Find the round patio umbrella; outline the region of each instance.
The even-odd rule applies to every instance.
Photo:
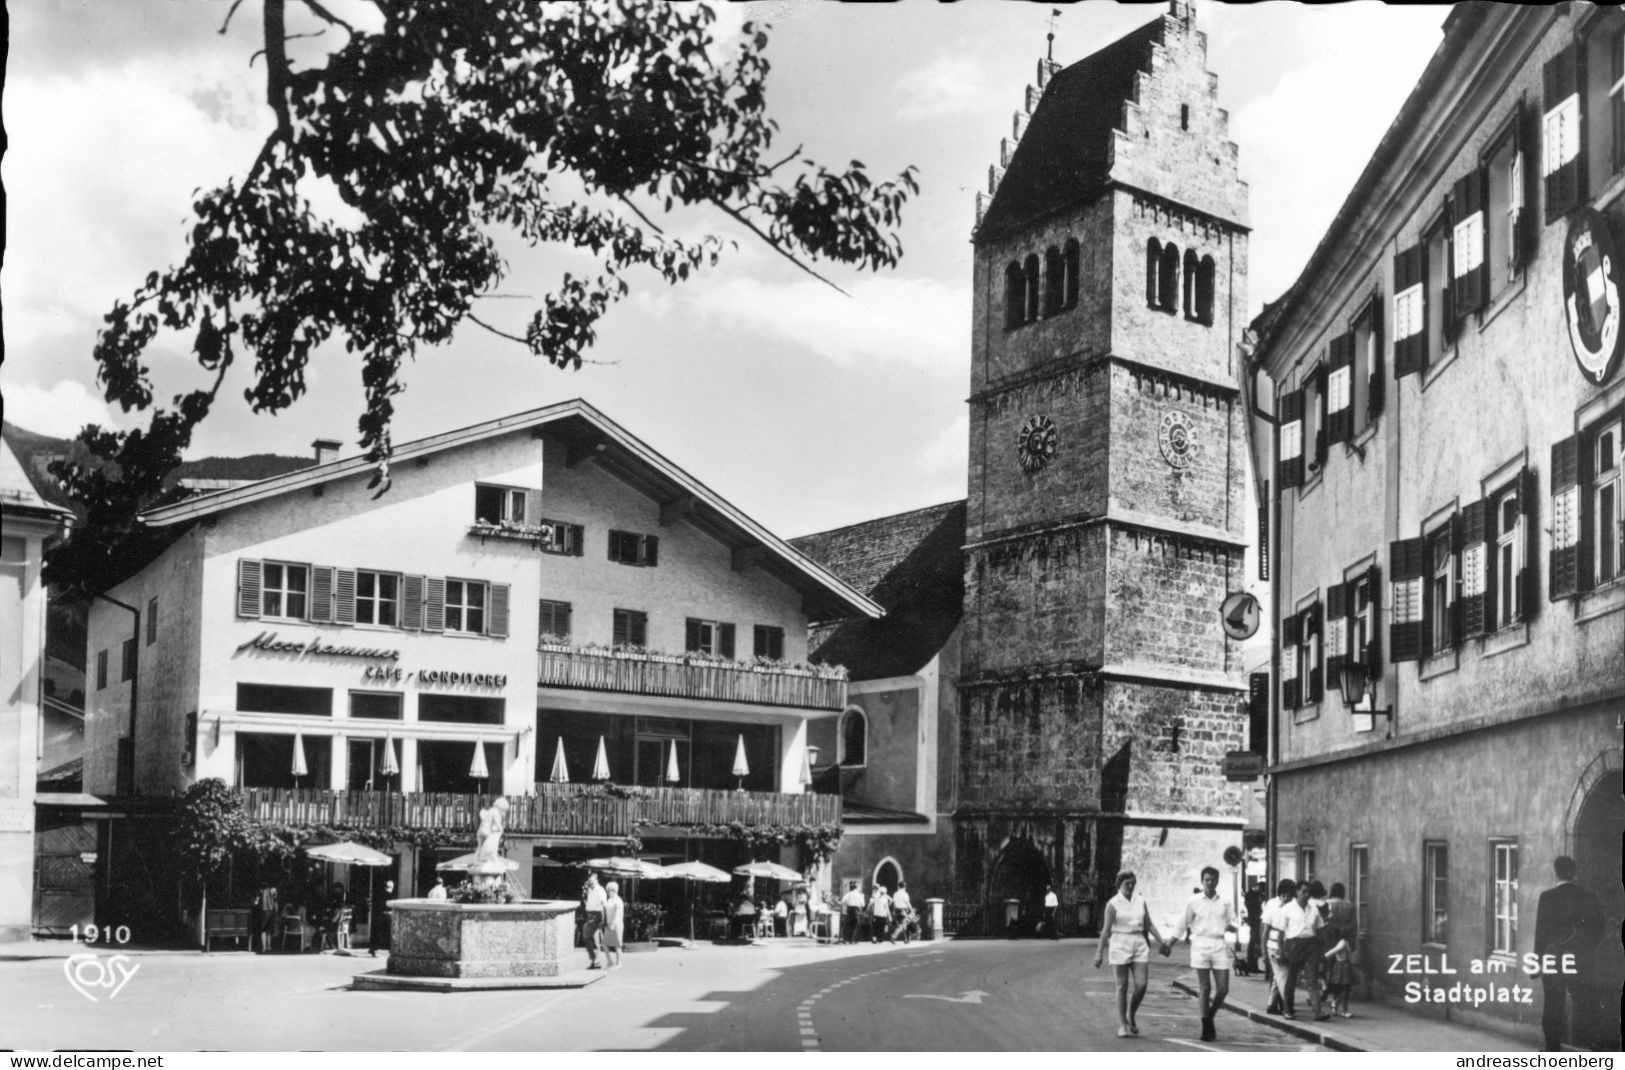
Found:
[[[687,861],[664,867],[667,877],[711,883],[724,883],[732,881],[730,874],[700,861]],[[690,921],[690,940],[694,941],[695,937],[692,903],[690,898],[688,905],[688,910]],[[689,899],[690,893],[685,891],[685,899]]]
[[[291,773],[296,778],[308,775],[306,759],[301,733],[296,732],[294,740]]]
[[[556,751],[549,778],[552,783],[569,783],[569,777],[567,769],[562,737],[560,735],[557,742]]]
[[[599,742],[595,761],[592,773],[592,779],[596,781],[606,781],[610,779],[610,775],[605,744],[605,738],[601,735]]]
[[[467,871],[475,864],[477,852],[471,852],[438,864],[435,868],[438,871]],[[515,872],[521,867],[516,860],[507,858],[498,859],[509,872]]]
[[[739,734],[738,738],[732,772],[740,781],[737,787],[742,791],[742,779],[750,773],[746,756],[743,735]]]
[[[348,841],[338,843],[306,847],[306,852],[310,857],[324,861],[338,864],[367,866],[371,867],[392,865],[395,861],[391,856],[356,843]]]
[[[801,873],[788,867],[769,861],[756,861],[736,867],[732,874],[755,878],[759,877],[783,881],[799,882],[806,879]]]
[[[590,859],[580,864],[587,868],[612,875],[628,877],[639,877],[649,879],[660,879],[668,876],[665,867],[637,858],[622,856],[609,856]]]

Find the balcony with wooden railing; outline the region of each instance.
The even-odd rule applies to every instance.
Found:
[[[798,666],[774,662],[756,663],[621,649],[587,648],[545,644],[538,649],[538,687],[600,691],[823,710],[841,710],[846,706],[847,681],[844,667]]]
[[[609,787],[593,784],[541,784],[534,795],[508,796],[507,832],[520,834],[622,837],[654,827],[719,826],[737,822],[750,827],[840,824],[842,799],[837,795],[752,792],[673,787]],[[409,828],[467,830],[472,838],[484,796],[448,793],[404,793],[274,788],[243,788],[245,812],[256,820],[291,824],[359,828]]]

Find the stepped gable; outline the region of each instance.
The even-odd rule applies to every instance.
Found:
[[[1124,105],[1135,100],[1138,75],[1151,72],[1151,47],[1164,41],[1165,19],[1159,17],[1086,58],[1059,70],[1048,79],[1016,151],[997,185],[977,232],[978,239],[1017,229],[1064,203],[1070,203],[1107,182],[1112,162],[1114,133],[1121,129]]]
[[[854,680],[879,679],[919,672],[942,648],[958,624],[963,610],[963,554],[966,502],[960,500],[790,540],[790,545],[887,609],[885,617],[814,623],[809,638],[809,660],[845,665]]]

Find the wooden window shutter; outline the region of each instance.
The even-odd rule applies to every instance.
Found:
[[[567,526],[570,551],[574,556],[584,556],[584,525],[573,524]]]
[[[659,537],[652,535],[642,536],[639,563],[649,567],[658,566]]]
[[[1554,601],[1578,594],[1591,572],[1589,556],[1582,563],[1582,553],[1590,548],[1583,523],[1589,482],[1589,470],[1590,454],[1580,436],[1572,436],[1553,445],[1551,452],[1552,548],[1549,557],[1549,599]]]
[[[1546,200],[1545,218],[1548,225],[1579,205],[1584,197],[1585,157],[1582,136],[1582,102],[1579,90],[1579,50],[1572,45],[1546,63],[1543,69],[1542,173]]]
[[[1279,411],[1277,460],[1277,483],[1282,490],[1303,485],[1303,464],[1303,395],[1301,389],[1280,396]]]
[[[426,578],[420,575],[405,575],[402,580],[402,594],[400,610],[400,621],[402,629],[417,630],[422,629],[423,625]]]
[[[1482,499],[1467,505],[1462,512],[1462,591],[1460,600],[1464,634],[1469,636],[1484,635],[1489,629],[1487,607],[1495,605],[1493,564],[1489,559],[1488,545],[1491,541],[1491,533],[1487,528],[1493,509]]]
[[[733,659],[735,655],[735,625],[731,623],[723,623],[718,626],[719,635],[718,646],[718,652],[723,658]]]
[[[318,566],[311,567],[311,587],[308,616],[312,622],[331,622],[334,618],[335,570],[333,566]]]
[[[1452,648],[1460,645],[1463,639],[1461,586],[1462,572],[1463,528],[1459,511],[1450,517],[1447,527],[1451,556],[1449,567],[1451,574],[1449,578],[1452,595],[1449,607],[1449,640]]]
[[[1395,540],[1390,545],[1390,560],[1391,580],[1394,590],[1393,620],[1389,632],[1389,659],[1394,663],[1420,660],[1423,634],[1420,588],[1424,572],[1426,540],[1419,538]]]
[[[509,613],[510,585],[493,583],[489,585],[489,596],[488,611],[486,615],[486,634],[491,637],[506,638],[509,633]]]
[[[1457,319],[1455,308],[1453,282],[1454,262],[1454,239],[1453,228],[1455,217],[1455,204],[1453,196],[1447,196],[1443,204],[1442,215],[1444,269],[1442,273],[1443,284],[1439,294],[1442,333],[1445,344],[1453,343],[1456,335]]]
[[[1516,207],[1509,233],[1508,265],[1514,272],[1522,270],[1535,256],[1538,249],[1540,227],[1535,223],[1538,198],[1538,162],[1534,157],[1539,141],[1534,111],[1521,97],[1516,106],[1512,137],[1514,162],[1513,178],[1520,181],[1516,189],[1508,191]]]
[[[1396,255],[1393,266],[1395,281],[1393,328],[1394,346],[1394,374],[1396,379],[1425,370],[1427,363],[1426,328],[1426,279],[1423,246],[1417,245]]]
[[[1352,436],[1353,412],[1354,334],[1348,333],[1333,339],[1330,345],[1330,358],[1327,379],[1327,440],[1332,443],[1348,442]]]
[[[1383,327],[1383,304],[1380,297],[1374,297],[1369,308],[1370,354],[1370,366],[1368,370],[1367,410],[1366,415],[1367,422],[1373,422],[1382,414],[1385,397],[1385,341]]]
[[[355,569],[340,568],[336,570],[334,618],[335,622],[348,625],[355,623],[357,574]]]
[[[1281,630],[1282,684],[1282,705],[1287,708],[1295,708],[1301,705],[1302,683],[1297,675],[1298,647],[1301,641],[1301,617],[1296,614],[1283,618]]]
[[[1327,364],[1323,361],[1312,370],[1311,377],[1315,392],[1318,417],[1314,445],[1314,465],[1316,470],[1324,470],[1328,455],[1327,419],[1328,411],[1328,375]]]
[[[539,488],[528,488],[526,492],[526,511],[525,522],[527,526],[537,526],[542,523],[543,491]]]
[[[1343,584],[1335,584],[1328,589],[1325,607],[1326,615],[1324,661],[1327,688],[1340,687],[1338,674],[1347,657],[1348,629],[1348,617],[1350,605],[1349,588]]]
[[[691,652],[700,650],[701,645],[702,624],[698,619],[688,618],[685,624],[685,650]]]
[[[439,577],[429,577],[425,581],[424,607],[422,629],[428,631],[444,631],[445,592],[446,579]]]
[[[1258,566],[1259,580],[1266,581],[1270,578],[1270,495],[1271,489],[1270,480],[1266,478],[1263,482],[1262,493],[1259,498],[1257,523],[1258,543]]]
[[[1324,695],[1324,650],[1323,603],[1317,602],[1302,614],[1304,634],[1316,651],[1316,655],[1312,660],[1312,666],[1307,684],[1308,688],[1307,704],[1314,704],[1320,702]]]
[[[1456,317],[1460,318],[1483,307],[1487,296],[1486,219],[1484,191],[1486,176],[1485,170],[1479,167],[1456,183],[1453,197],[1455,209],[1452,231],[1452,260],[1451,275]]]
[[[1363,656],[1367,667],[1368,678],[1374,680],[1381,676],[1382,659],[1381,624],[1382,617],[1380,592],[1382,579],[1380,566],[1373,565],[1367,571],[1365,576],[1370,603],[1368,612],[1369,616],[1368,639],[1365,650],[1361,652],[1356,652],[1356,656]]]
[[[239,559],[238,582],[237,615],[241,617],[258,618],[262,615],[262,561],[255,559]]]
[[[1537,475],[1533,469],[1525,468],[1522,474],[1520,485],[1520,503],[1522,508],[1525,540],[1525,550],[1522,570],[1518,581],[1521,585],[1522,595],[1522,620],[1531,620],[1537,616],[1540,603],[1539,579],[1540,571],[1538,567],[1540,538],[1540,519]]]

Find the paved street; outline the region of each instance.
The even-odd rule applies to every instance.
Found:
[[[786,941],[747,947],[702,946],[626,955],[624,967],[585,989],[451,994],[349,991],[352,975],[381,967],[380,961],[361,957],[150,954],[131,956],[136,971],[115,997],[91,1001],[67,982],[62,959],[0,963],[0,1046],[28,1048],[291,1050],[1066,1050],[1174,1050],[1213,1046],[1233,1050],[1308,1050],[1306,1042],[1234,1016],[1221,1017],[1218,1045],[1200,1045],[1192,1000],[1171,987],[1179,962],[1157,963],[1140,1019],[1143,1037],[1129,1042],[1115,1038],[1111,973],[1091,967],[1092,942],[947,942],[899,947],[830,948]]]

